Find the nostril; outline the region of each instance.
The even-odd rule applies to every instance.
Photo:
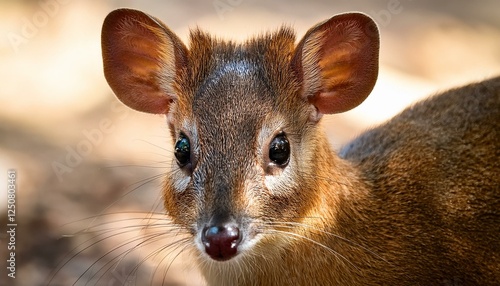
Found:
[[[240,235],[239,228],[235,226],[231,225],[225,225],[223,226],[217,226],[205,227],[202,233],[202,241],[205,247],[206,253],[211,257],[216,260],[222,261],[227,260],[235,256],[237,252],[237,248],[241,240]]]

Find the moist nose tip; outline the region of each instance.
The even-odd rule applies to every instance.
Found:
[[[237,249],[241,240],[240,230],[239,230],[238,226],[231,224],[222,225],[208,226],[203,229],[202,234],[202,242],[205,247],[205,252],[213,259],[219,261],[223,261],[228,260],[234,257],[237,253]]]

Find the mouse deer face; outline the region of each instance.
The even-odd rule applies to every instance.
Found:
[[[120,100],[136,110],[166,115],[173,141],[174,158],[164,186],[165,207],[172,221],[188,231],[202,256],[209,260],[226,261],[258,249],[260,244],[268,243],[294,231],[290,223],[300,223],[307,215],[320,194],[314,192],[317,182],[313,168],[324,150],[318,139],[317,123],[322,114],[345,111],[361,103],[371,91],[377,76],[378,39],[374,23],[363,14],[345,14],[334,17],[310,29],[297,46],[293,33],[288,28],[239,44],[217,40],[197,30],[192,32],[189,50],[162,22],[139,11],[120,9],[109,14],[104,23],[102,38],[104,68],[106,79]]]

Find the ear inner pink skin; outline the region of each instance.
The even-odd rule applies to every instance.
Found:
[[[378,62],[379,40],[376,31],[376,26],[370,18],[362,14],[341,14],[333,17],[309,30],[299,44],[296,49],[292,65],[302,83],[302,95],[307,98],[309,102],[315,106],[320,113],[327,114],[343,112],[353,108],[363,102],[372,90],[378,76]]]
[[[157,20],[139,11],[124,9],[112,11],[105,20],[102,31],[102,48],[105,76],[110,86],[120,100],[130,107],[139,111],[158,114],[164,114],[168,112],[171,103],[175,98],[174,81],[178,71],[182,69],[182,65],[186,63],[187,50],[180,40]]]

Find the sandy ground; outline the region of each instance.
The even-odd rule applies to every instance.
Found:
[[[198,285],[203,283],[189,259],[189,255],[174,257],[181,249],[175,247],[155,253],[175,240],[163,226],[154,227],[164,221],[160,199],[161,177],[168,165],[171,152],[167,127],[162,117],[136,113],[127,109],[116,100],[103,78],[100,50],[100,29],[105,15],[117,7],[131,7],[145,11],[161,19],[185,41],[190,28],[198,26],[223,38],[241,40],[260,32],[277,28],[284,23],[294,27],[299,38],[313,25],[335,14],[350,11],[363,11],[378,21],[381,34],[381,68],[378,82],[371,96],[359,107],[344,114],[326,117],[324,122],[332,143],[337,148],[365,129],[389,118],[414,101],[450,87],[500,74],[500,13],[498,1],[441,1],[419,0],[357,1],[265,1],[239,0],[191,1],[112,1],[47,0],[43,1],[0,1],[0,202],[1,248],[0,285],[93,285]],[[16,279],[9,278],[6,273],[7,241],[7,174],[9,169],[16,169]],[[62,172],[56,166],[66,165]],[[151,212],[159,213],[150,217]]]

